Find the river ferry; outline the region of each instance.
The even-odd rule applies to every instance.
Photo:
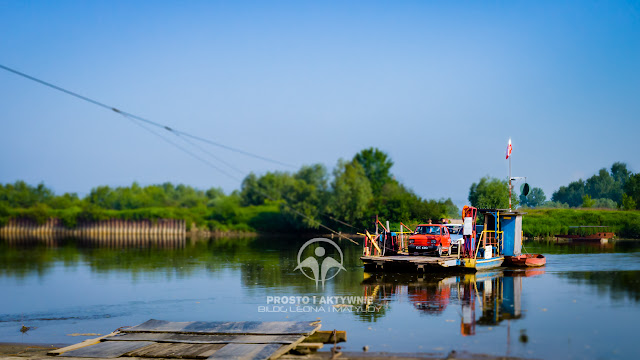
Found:
[[[398,232],[390,231],[389,222],[386,227],[376,218],[376,233],[365,232],[365,240],[362,259],[366,270],[395,270],[421,271],[444,270],[476,271],[496,268],[502,265],[506,256],[512,257],[521,255],[522,241],[522,219],[523,213],[516,210],[498,209],[479,209],[469,206],[465,206],[462,211],[463,224],[462,229],[462,239],[457,240],[455,246],[451,246],[444,255],[440,250],[433,255],[418,255],[408,252],[410,239],[416,234],[411,228],[402,223]],[[377,231],[380,226],[382,231]]]

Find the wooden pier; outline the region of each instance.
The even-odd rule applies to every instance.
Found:
[[[345,352],[336,344],[347,341],[345,331],[320,331],[320,321],[294,322],[260,322],[256,321],[238,322],[171,322],[153,319],[139,325],[116,331],[110,334],[59,349],[29,344],[0,344],[0,360],[51,360],[54,355],[65,360],[105,360],[109,359],[132,360],[190,359],[233,360],[333,360],[337,359],[352,360],[383,360],[391,359],[414,360],[460,359],[507,360],[523,360],[522,358],[451,351],[446,355],[431,352],[409,353],[368,352],[366,348],[361,352]],[[329,344],[327,351],[319,351],[324,344]]]
[[[71,360],[71,358],[96,358],[100,359],[127,358],[198,359],[229,359],[244,360],[275,359],[290,352],[296,354],[307,353],[320,349],[324,343],[334,343],[346,341],[346,333],[342,331],[320,331],[320,321],[304,322],[289,321],[271,322],[248,321],[244,322],[171,322],[152,319],[142,324],[121,330],[99,338],[87,340],[81,343],[48,352],[48,355],[55,355]]]

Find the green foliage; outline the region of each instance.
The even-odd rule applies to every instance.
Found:
[[[622,201],[621,208],[624,210],[632,210],[637,208],[637,204],[635,200],[630,196],[625,193],[622,197]]]
[[[286,196],[285,200],[280,207],[282,214],[292,227],[299,230],[306,229],[318,229],[322,221],[322,217],[326,210],[329,196],[328,191],[327,170],[322,164],[316,164],[311,166],[304,166],[294,175],[289,187],[285,191]]]
[[[577,207],[583,204],[582,199],[584,195],[589,195],[591,199],[609,199],[614,201],[615,203],[620,204],[622,200],[622,196],[625,191],[625,186],[631,175],[625,163],[617,162],[611,166],[610,172],[603,168],[599,170],[598,174],[592,176],[585,181],[581,179],[577,181],[572,182],[567,186],[560,187],[558,191],[554,192],[552,196],[552,200],[558,202],[567,203],[572,207]]]
[[[285,220],[291,228],[299,230],[310,229],[317,229],[321,221],[321,216],[325,211],[328,197],[327,188],[327,170],[321,163],[309,166],[304,166],[295,174],[283,172],[269,172],[258,178],[253,172],[244,179],[240,194],[240,205],[247,206],[256,206],[268,203],[278,203]]]
[[[213,198],[220,194],[221,190],[213,188],[205,192],[201,191],[189,186],[181,185],[175,186],[170,183],[165,183],[161,185],[153,185],[142,187],[135,182],[129,187],[120,187],[112,189],[108,186],[100,186],[91,190],[85,201],[104,209],[112,209],[117,210],[134,209],[152,207],[179,207],[188,208],[200,206],[205,206]]]
[[[568,209],[570,206],[566,203],[564,203],[552,201],[547,201],[539,208],[549,208]]]
[[[531,189],[531,190],[527,196],[525,196],[522,193],[519,197],[519,204],[524,207],[533,208],[539,207],[545,204],[546,200],[546,196],[541,188],[535,187]]]
[[[614,201],[611,199],[605,198],[601,198],[599,199],[594,199],[593,202],[593,208],[606,209],[616,209],[618,208],[618,204]]]
[[[269,172],[259,178],[253,173],[250,174],[242,181],[241,192],[242,205],[261,205],[268,201],[277,201],[282,199],[287,189],[293,186],[293,177],[288,172]]]
[[[584,194],[582,198],[582,207],[585,208],[590,208],[594,207],[595,201],[591,199],[591,196],[587,194]]]
[[[599,210],[585,209],[529,209],[523,219],[523,231],[526,237],[552,237],[558,234],[569,234],[569,226],[606,226],[612,231],[616,233],[618,237],[625,238],[640,238],[640,211]]]
[[[2,226],[6,225],[10,217],[11,213],[9,208],[5,203],[1,202],[0,203],[0,226]]]
[[[53,191],[47,188],[41,183],[34,187],[25,183],[26,182],[20,180],[12,184],[0,185],[0,201],[12,208],[27,208],[37,205],[35,204],[46,203],[53,198]]]
[[[374,147],[358,152],[351,161],[339,161],[330,183],[327,169],[321,163],[302,167],[296,172],[268,172],[260,176],[250,173],[242,182],[241,189],[228,195],[218,188],[211,188],[205,191],[188,186],[168,183],[144,186],[135,182],[128,186],[117,187],[103,186],[94,187],[82,200],[74,192],[57,196],[42,184],[34,187],[20,181],[13,184],[0,185],[0,226],[13,217],[31,218],[41,223],[50,217],[59,218],[66,227],[73,228],[82,222],[112,219],[133,220],[184,219],[189,230],[192,225],[216,231],[247,231],[284,232],[318,230],[321,223],[342,231],[356,231],[348,225],[369,226],[372,216],[379,214],[381,218],[396,222],[419,223],[446,217],[459,217],[459,210],[450,199],[425,200],[395,180],[390,172],[393,163],[387,154]]]
[[[580,179],[580,180],[571,183],[567,186],[561,186],[557,191],[553,193],[552,197],[552,201],[560,203],[565,203],[572,207],[579,207],[582,203],[582,198],[585,194],[585,185],[584,181]]]
[[[332,189],[332,193],[329,202],[329,210],[338,217],[350,223],[354,223],[360,221],[364,218],[365,212],[373,199],[373,195],[370,183],[366,175],[363,167],[359,162],[353,161],[347,162],[343,160],[339,160],[334,172],[334,180],[331,185]]]
[[[371,147],[371,148],[363,150],[354,156],[353,161],[359,163],[362,167],[366,176],[369,181],[373,195],[378,195],[381,191],[384,185],[393,180],[389,169],[393,166],[393,162],[386,153],[383,152],[376,148]]]
[[[509,190],[507,181],[494,178],[487,177],[480,178],[480,181],[471,185],[468,198],[472,206],[480,208],[491,208],[506,209],[509,205]],[[515,208],[518,203],[514,194],[512,194],[512,207]]]
[[[628,180],[625,184],[624,189],[625,193],[629,199],[627,202],[628,207],[632,202],[635,203],[634,209],[640,209],[640,173],[629,176]]]

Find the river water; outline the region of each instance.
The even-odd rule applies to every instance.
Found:
[[[139,324],[151,318],[175,321],[241,321],[322,320],[323,329],[346,330],[348,339],[342,348],[354,352],[366,345],[373,351],[404,352],[424,352],[445,355],[452,350],[533,358],[560,359],[640,358],[640,349],[635,342],[640,316],[640,243],[623,241],[605,245],[580,245],[525,243],[527,250],[548,256],[545,268],[522,270],[503,269],[466,275],[445,273],[428,275],[366,274],[359,260],[362,248],[347,242],[339,242],[345,270],[329,269],[327,277],[336,276],[316,285],[309,267],[303,273],[297,269],[299,248],[311,238],[224,239],[147,246],[99,245],[69,240],[27,244],[0,240],[0,342],[71,344],[92,336],[69,336],[90,333],[106,334],[120,327]],[[326,257],[340,258],[336,250],[326,245]],[[315,252],[317,242],[303,252],[302,259]],[[36,327],[24,333],[20,331],[22,325]]]

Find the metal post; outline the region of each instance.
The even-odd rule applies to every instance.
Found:
[[[509,156],[509,210],[512,210],[512,199],[511,201],[512,196],[512,192],[511,173],[511,156]]]

